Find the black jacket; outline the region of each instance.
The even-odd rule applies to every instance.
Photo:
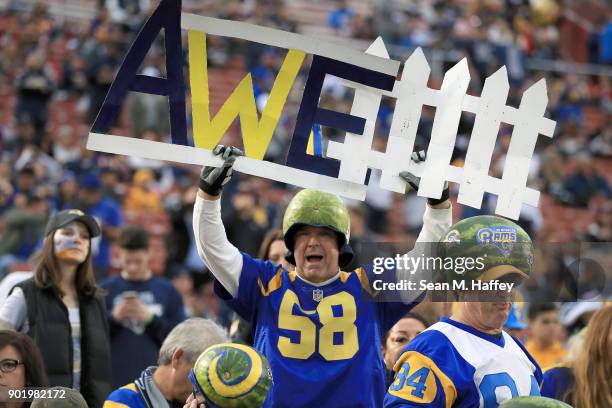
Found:
[[[34,340],[41,351],[51,386],[73,387],[73,349],[68,310],[51,284],[41,289],[35,285],[31,278],[17,285],[23,290],[26,301],[30,328],[27,334]],[[100,295],[86,296],[79,295],[79,308],[81,324],[81,371],[80,390],[90,408],[102,408],[105,399],[112,390],[111,373],[111,357],[108,325],[104,297]]]

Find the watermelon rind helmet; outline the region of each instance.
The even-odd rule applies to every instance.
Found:
[[[438,256],[444,259],[470,258],[475,259],[480,258],[480,268],[473,268],[462,273],[464,279],[477,279],[483,281],[490,281],[508,274],[516,274],[526,279],[532,274],[534,252],[532,240],[526,232],[517,224],[505,218],[488,215],[482,215],[464,219],[451,226],[439,241],[438,250]],[[447,269],[442,271],[448,279],[451,275],[456,278],[458,272]]]
[[[296,233],[301,227],[308,226],[327,228],[335,232],[338,238],[339,258],[339,266],[344,267],[353,259],[353,251],[349,245],[350,231],[350,219],[348,209],[340,198],[336,195],[311,189],[304,189],[296,194],[290,202],[285,212],[283,220],[283,230],[284,240],[288,250],[286,257],[287,261],[295,265],[295,258],[293,253]]]
[[[505,401],[500,404],[498,408],[573,408],[564,402],[558,400],[540,396],[520,396]]]
[[[256,408],[262,406],[271,387],[273,382],[272,372],[267,358],[257,350],[247,345],[232,343],[223,343],[210,346],[200,354],[189,373],[188,378],[194,388],[205,398],[207,408]]]

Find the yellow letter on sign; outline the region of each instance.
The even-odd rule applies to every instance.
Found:
[[[235,118],[239,115],[245,152],[248,157],[262,160],[264,156],[278,122],[287,97],[304,59],[305,53],[298,50],[290,49],[280,69],[260,119],[257,112],[253,90],[252,78],[250,73],[245,76],[219,110],[211,120],[209,101],[209,90],[207,66],[206,39],[206,33],[189,30],[188,35],[190,77],[192,98],[193,129],[195,146],[210,149],[217,145]]]

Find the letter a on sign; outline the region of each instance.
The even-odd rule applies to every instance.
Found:
[[[157,8],[139,33],[126,56],[108,93],[101,109],[92,127],[92,133],[108,133],[119,113],[122,104],[128,91],[132,91],[163,96],[168,96],[170,108],[170,124],[173,144],[187,145],[185,98],[185,89],[182,71],[181,17],[181,0],[162,0]],[[166,63],[167,79],[136,74],[153,42],[163,27],[165,38]]]

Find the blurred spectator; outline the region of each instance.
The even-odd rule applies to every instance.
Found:
[[[214,289],[214,281],[211,273],[199,275],[200,279],[195,286],[195,292],[197,309],[195,315],[201,317],[210,319],[218,323],[224,327],[230,327],[232,317],[229,308],[216,295]]]
[[[171,233],[167,236],[166,241],[168,252],[168,261],[171,267],[181,267],[182,264],[193,274],[198,273],[202,273],[205,267],[197,252],[192,220],[193,216],[193,203],[195,199],[195,195],[197,191],[197,186],[190,185],[181,192],[180,197],[180,203],[170,210],[171,227]]]
[[[101,183],[98,177],[92,174],[86,174],[81,178],[79,195],[78,208],[89,214],[95,218],[101,227],[102,234],[96,239],[92,241],[93,265],[96,278],[98,281],[107,276],[109,272],[110,264],[110,251],[111,243],[117,239],[119,234],[119,230],[123,223],[123,219],[120,204],[112,199],[107,197],[102,197]]]
[[[0,309],[8,297],[9,294],[12,290],[15,285],[32,277],[32,272],[28,271],[15,271],[6,275],[0,282]]]
[[[118,34],[118,29],[113,26],[100,25],[95,29],[93,37],[88,39],[83,48],[83,57],[86,62],[85,72],[89,86],[89,105],[88,122],[93,123],[100,109],[112,82],[115,76],[115,71],[119,64],[121,58],[118,44],[114,43],[114,39]]]
[[[612,198],[612,191],[609,186],[607,181],[597,170],[594,166],[590,156],[584,155],[577,158],[577,167],[575,173],[566,178],[564,185],[565,190],[569,193],[567,204],[579,207],[588,207],[591,200],[596,196],[600,195],[606,198]]]
[[[366,228],[366,222],[365,205],[359,202],[355,205],[348,205],[349,212],[351,231],[349,242],[350,247],[353,248],[354,256],[350,263],[345,268],[345,270],[352,270],[365,263],[362,257],[362,247],[367,241],[373,237],[368,237],[369,232]]]
[[[558,191],[562,188],[564,176],[563,158],[555,145],[551,145],[542,152],[540,170],[544,185],[543,186],[546,191]]]
[[[552,303],[534,303],[529,306],[528,313],[528,338],[525,347],[542,368],[544,370],[562,361],[565,355],[565,350],[558,340],[559,324],[559,311],[556,305]]]
[[[543,396],[562,400],[575,407],[587,408],[612,407],[612,389],[609,384],[612,377],[612,356],[610,352],[610,338],[612,331],[612,306],[607,306],[596,312],[587,327],[581,346],[578,350],[576,358],[565,366],[557,367],[545,372],[541,390]]]
[[[127,211],[132,211],[138,213],[158,214],[163,211],[163,208],[160,196],[155,190],[154,185],[154,173],[148,169],[139,169],[134,173],[131,186],[126,195],[124,203],[124,209]]]
[[[396,323],[385,335],[382,340],[383,356],[386,368],[388,373],[387,380],[388,386],[393,379],[393,367],[404,347],[415,337],[431,325],[422,317],[416,313],[409,312]]]
[[[113,383],[115,388],[125,384],[148,366],[154,364],[162,342],[173,327],[185,319],[185,315],[181,296],[172,284],[165,278],[153,276],[149,266],[149,236],[141,226],[129,225],[122,230],[119,238],[120,256],[122,267],[120,274],[104,281],[101,286],[107,291],[106,302],[110,326],[113,378]]]
[[[597,211],[594,223],[590,224],[587,229],[586,241],[593,242],[612,242],[612,204],[608,203],[600,207]]]
[[[49,384],[73,387],[81,392],[90,406],[98,407],[111,390],[110,350],[104,298],[95,284],[92,265],[91,239],[100,234],[100,229],[94,218],[78,210],[66,210],[55,214],[47,224],[40,263],[36,267],[33,278],[20,283],[14,289],[0,309],[0,320],[4,327],[26,333],[33,339],[41,351],[49,379]]]
[[[19,121],[29,120],[33,123],[36,133],[33,142],[39,147],[43,139],[48,117],[48,105],[55,87],[54,80],[51,76],[45,69],[45,55],[41,52],[34,52],[28,56],[25,62],[24,70],[17,80],[16,88],[18,93],[17,103],[15,114]]]
[[[268,221],[265,210],[259,205],[257,192],[247,182],[241,182],[238,187],[238,191],[234,195],[231,201],[232,205],[228,212],[223,216],[223,221],[227,235],[228,240],[236,247],[252,256],[256,256],[265,235]]]
[[[32,195],[34,190],[36,186],[36,176],[35,171],[32,165],[27,165],[18,170],[14,185],[13,200],[18,201],[22,204],[25,204],[28,196]],[[22,197],[21,199],[18,199],[18,195]]]
[[[77,183],[76,177],[74,173],[70,171],[66,171],[63,178],[60,182],[57,196],[55,199],[55,208],[59,210],[77,207],[78,201],[79,187]]]
[[[284,240],[282,229],[274,229],[267,232],[259,249],[257,257],[263,260],[268,260],[273,263],[279,265],[288,270],[293,270],[294,266],[287,261],[285,257],[288,251]]]
[[[525,329],[527,328],[527,324],[523,320],[522,316],[521,309],[523,305],[519,306],[517,302],[513,303],[513,304],[506,322],[504,325],[503,329],[521,342],[521,343],[525,344]]]
[[[107,9],[111,20],[116,23],[125,24],[126,26],[133,27],[137,26],[139,21],[142,20],[142,16],[148,12],[151,4],[151,0],[104,0],[104,5]]]
[[[12,185],[8,180],[0,178],[0,216],[3,216],[4,213],[12,207],[13,194],[14,190]]]
[[[187,376],[200,354],[207,348],[216,344],[229,342],[225,330],[211,320],[199,318],[191,318],[179,324],[168,334],[161,347],[157,361],[158,366],[152,366],[145,369],[136,380],[112,392],[108,397],[104,405],[105,408],[109,408],[121,406],[136,407],[159,407],[182,408],[193,388]],[[125,361],[129,365],[130,360]]]
[[[594,313],[601,309],[603,305],[602,301],[595,299],[590,299],[587,301],[582,301],[567,303],[563,304],[560,315],[560,320],[562,324],[566,329],[569,335],[572,335],[578,332],[587,326]]]
[[[55,398],[36,398],[32,401],[31,408],[88,408],[87,404],[82,395],[75,389],[64,387],[53,387],[48,390],[51,392],[51,396],[58,396]]]
[[[599,49],[600,53],[600,63],[605,64],[612,64],[612,15],[611,17],[612,12],[608,11],[608,20],[603,26],[600,35]]]
[[[7,330],[0,330],[0,381],[2,382],[3,394],[5,395],[6,389],[11,390],[22,389],[26,387],[43,387],[48,384],[42,357],[36,345],[31,338],[24,334]],[[30,402],[13,402],[2,406],[13,408],[25,408],[30,406]]]
[[[0,278],[6,274],[11,263],[16,262],[25,262],[35,250],[43,234],[47,218],[48,208],[47,203],[39,197],[33,196],[27,199],[27,204],[25,208],[16,207],[11,209],[5,214],[4,225],[0,242]]]
[[[612,158],[612,123],[607,123],[609,124],[598,132],[590,141],[588,146],[589,150],[594,156],[599,157]]]
[[[106,166],[101,168],[100,169],[100,179],[102,191],[102,196],[106,198],[106,197],[118,202],[121,200],[121,196],[118,192],[123,192],[123,186],[121,183],[121,178],[119,170],[113,167]]]
[[[195,286],[194,280],[188,270],[176,265],[175,266],[175,270],[168,269],[167,277],[168,277],[181,296],[183,301],[185,316],[188,317],[195,317],[197,309],[195,296],[194,292]]]
[[[348,0],[336,0],[336,6],[330,13],[328,18],[328,22],[329,26],[333,28],[338,34],[349,35],[351,22],[355,14],[348,4]]]
[[[367,193],[365,201],[367,210],[367,228],[376,233],[382,233],[385,229],[387,224],[386,215],[393,205],[393,194],[390,190],[382,189],[379,184],[381,175],[380,170],[371,170],[370,179],[367,188]],[[380,139],[375,139],[374,146],[384,143],[382,141],[378,142],[376,141]]]

